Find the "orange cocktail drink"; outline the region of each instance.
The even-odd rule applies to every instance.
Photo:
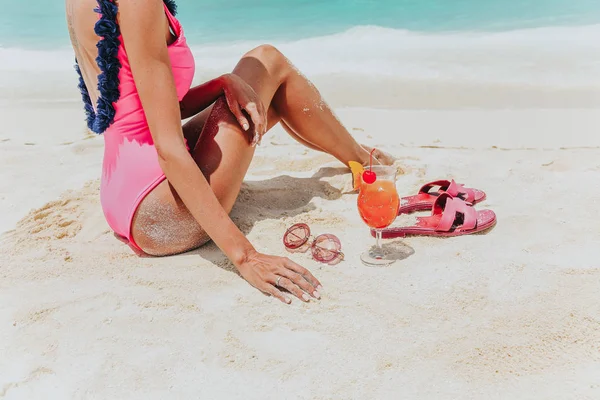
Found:
[[[364,222],[376,232],[376,245],[361,255],[361,260],[365,265],[374,266],[382,266],[389,265],[396,261],[394,257],[383,249],[381,242],[381,230],[387,227],[393,223],[397,216],[399,208],[399,196],[396,189],[396,179],[397,169],[392,166],[384,166],[380,165],[367,167],[369,168],[363,171],[361,167],[356,167],[356,163],[354,163],[354,171],[362,171],[355,174],[355,185],[359,190],[357,205],[359,213]]]
[[[399,207],[399,198],[394,181],[380,179],[370,184],[362,183],[357,202],[359,213],[364,222],[370,227],[374,229],[382,229],[387,227],[393,223],[396,218]]]

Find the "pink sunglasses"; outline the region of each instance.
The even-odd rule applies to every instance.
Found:
[[[322,234],[313,239],[308,225],[303,223],[299,223],[290,227],[285,233],[283,239],[284,245],[289,252],[306,252],[310,247],[313,258],[317,261],[331,265],[335,265],[344,259],[344,255],[341,251],[341,242],[335,235],[329,234]]]

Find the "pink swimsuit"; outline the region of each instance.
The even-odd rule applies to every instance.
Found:
[[[115,112],[114,121],[104,132],[105,146],[101,184],[101,203],[107,222],[115,233],[128,239],[131,246],[136,249],[141,250],[132,237],[131,226],[134,215],[139,205],[146,195],[166,178],[159,164],[157,152],[154,146],[147,120],[134,81],[125,48],[121,39],[117,57],[121,64],[119,75],[119,83],[120,99],[113,104]],[[191,86],[195,70],[194,58],[187,44],[181,25],[165,5],[165,11],[172,30],[177,36],[177,40],[168,47],[178,98],[181,102]]]

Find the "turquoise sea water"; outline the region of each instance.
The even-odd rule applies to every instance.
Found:
[[[535,27],[591,25],[600,23],[600,0],[229,0],[225,2],[201,0],[178,0],[179,16],[184,25],[191,43],[199,45],[210,43],[243,40],[293,40],[302,38],[322,36],[344,31],[356,26],[377,26],[419,32],[473,31],[502,31]],[[1,0],[3,6],[0,15],[0,47],[9,48],[50,49],[68,45],[68,37],[65,25],[64,4],[62,0],[29,0],[25,1]]]
[[[395,81],[508,85],[522,84],[549,87],[600,87],[600,0],[226,0],[177,0],[179,16],[196,59],[196,78],[207,79],[232,69],[243,53],[264,41],[278,46],[302,72],[313,78],[320,76],[360,79],[366,76]],[[53,93],[65,85],[72,85],[73,52],[69,42],[64,13],[64,0],[0,0],[0,96],[11,87],[31,83],[32,90],[39,91],[33,77],[46,78],[51,71],[57,74],[48,82],[64,82],[54,85],[52,97],[66,98],[71,95]],[[19,78],[26,73],[27,79]]]

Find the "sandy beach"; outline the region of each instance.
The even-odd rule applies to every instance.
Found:
[[[30,72],[13,70],[0,96],[0,399],[380,399],[600,399],[600,235],[597,212],[600,203],[600,86],[498,84],[452,81],[385,79],[362,80],[341,74],[310,74],[346,126],[363,143],[380,147],[398,157],[400,195],[413,195],[424,182],[449,177],[487,192],[489,198],[477,207],[494,209],[499,224],[486,234],[448,239],[410,238],[385,241],[405,257],[388,268],[363,267],[358,255],[375,241],[358,215],[349,170],[329,156],[304,149],[278,127],[268,133],[256,155],[232,216],[259,251],[288,257],[310,269],[324,284],[323,299],[304,304],[296,300],[289,307],[256,291],[237,275],[232,265],[213,244],[182,255],[165,258],[140,257],[115,238],[104,219],[99,201],[99,180],[104,140],[85,132],[81,107],[73,90],[75,77],[58,72],[43,88],[24,81]],[[306,254],[287,254],[280,240],[286,228],[296,222],[307,222],[314,233],[333,233],[340,237],[347,260],[335,266],[318,265]],[[396,224],[410,223],[413,216],[401,216]],[[47,101],[51,89],[60,100]]]

